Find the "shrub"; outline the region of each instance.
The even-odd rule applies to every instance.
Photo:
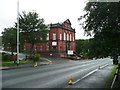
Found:
[[[2,60],[5,61],[10,61],[11,59],[11,54],[7,53],[2,53]]]
[[[30,59],[34,59],[34,57],[35,56],[31,55],[27,57]]]
[[[41,60],[40,59],[40,54],[36,54],[35,56],[34,54],[34,62]]]
[[[28,59],[33,60],[35,62],[40,60],[40,54],[34,54],[36,55],[32,55],[28,56]]]

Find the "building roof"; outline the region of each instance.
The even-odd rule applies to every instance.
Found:
[[[71,23],[69,19],[68,19],[65,21],[63,22],[66,23],[70,25],[71,25]]]
[[[71,27],[70,29],[66,29],[65,27],[65,23],[66,24],[71,26],[71,23],[69,19],[65,20],[64,22],[60,23],[51,24],[50,27],[51,28],[62,28],[62,29],[70,31],[75,32],[75,31],[76,30]]]

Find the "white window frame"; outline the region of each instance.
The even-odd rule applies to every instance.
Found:
[[[40,36],[40,40],[43,40],[42,36],[41,38]]]
[[[62,33],[60,33],[60,40],[62,40]]]
[[[66,40],[66,33],[64,31],[64,40]]]
[[[67,40],[69,40],[69,34],[67,34]]]
[[[49,40],[49,34],[48,32],[46,40]]]
[[[24,50],[26,50],[26,46],[24,44]]]
[[[49,51],[49,45],[46,45],[46,50]]]
[[[34,46],[34,50],[37,50],[37,46],[35,44]]]
[[[53,40],[56,40],[56,33],[53,33]]]
[[[70,41],[72,41],[72,35],[70,33]]]
[[[73,41],[75,41],[74,36],[73,34]]]
[[[43,45],[40,45],[40,51],[44,50],[43,49]]]

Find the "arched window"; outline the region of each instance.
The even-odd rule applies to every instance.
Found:
[[[53,33],[53,40],[56,40],[56,33]]]
[[[69,34],[67,34],[67,40],[69,40]]]
[[[46,40],[49,40],[49,34],[48,32]]]
[[[75,39],[73,34],[73,36],[73,42]]]
[[[60,40],[62,40],[62,33],[60,33]]]
[[[70,33],[70,41],[72,41],[72,35]]]
[[[64,40],[66,40],[66,33],[64,31]]]

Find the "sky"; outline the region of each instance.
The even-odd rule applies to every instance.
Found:
[[[22,14],[22,11],[28,12],[31,11],[36,11],[38,13],[40,18],[44,18],[45,22],[45,24],[49,24],[51,23],[55,24],[53,23],[63,22],[67,19],[71,20],[72,28],[75,28],[76,32],[76,39],[87,39],[91,37],[88,37],[84,36],[84,29],[83,31],[82,26],[78,25],[81,23],[78,20],[78,19],[82,14],[83,16],[85,12],[83,10],[86,4],[86,1],[88,0],[19,0],[19,13]],[[2,35],[1,32],[5,31],[4,30],[4,28],[8,28],[14,26],[14,23],[17,22],[17,0],[0,0],[0,36]]]

